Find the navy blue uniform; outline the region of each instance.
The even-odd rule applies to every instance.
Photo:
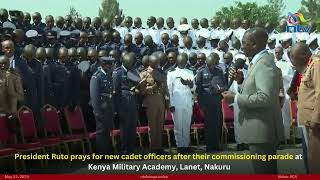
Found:
[[[122,45],[121,43],[112,43],[111,46],[112,51],[113,50],[117,50],[117,52],[120,52],[120,49]]]
[[[106,43],[100,47],[100,50],[106,50],[108,52],[112,50],[112,42],[107,42],[109,43]]]
[[[162,68],[162,69],[166,74],[170,71],[175,69],[176,68],[176,64],[171,64],[167,62]]]
[[[146,55],[150,55],[155,52],[160,50],[158,48],[154,43],[154,45],[150,47],[148,46],[144,46],[146,47],[142,48],[141,53],[140,51],[141,57],[142,57]]]
[[[27,24],[23,24],[23,28],[24,32],[28,32],[27,31],[32,29],[32,25],[29,23]]]
[[[100,154],[111,153],[110,132],[113,126],[114,105],[113,94],[113,83],[112,74],[106,73],[100,68],[92,77],[90,83],[90,92],[91,102],[96,121],[96,152]]]
[[[47,60],[42,64],[43,74],[44,98],[44,104],[56,105],[55,104],[55,99],[53,90],[52,73],[54,69],[54,62]]]
[[[42,31],[46,28],[46,24],[42,22],[40,22],[40,23],[36,25],[34,24],[32,24],[32,28],[31,29],[39,31]]]
[[[136,140],[136,129],[138,114],[138,108],[137,97],[134,91],[134,87],[138,85],[139,82],[134,81],[127,75],[128,71],[122,66],[118,68],[113,72],[114,87],[115,89],[115,100],[116,110],[118,111],[120,120],[120,126],[121,136],[123,148],[127,153],[133,153],[135,148]],[[140,78],[138,72],[134,69],[131,70],[131,72],[135,76]]]
[[[26,102],[25,100],[26,105],[30,107],[32,110],[35,116],[38,128],[42,130],[44,123],[40,113],[40,109],[43,105],[44,94],[43,79],[43,71],[41,63],[37,60],[33,59],[35,60],[29,61],[31,62],[27,61],[28,69],[30,77],[28,79],[28,83],[31,87],[30,91],[27,91]]]
[[[196,90],[198,97],[199,104],[204,113],[205,135],[206,143],[207,147],[207,151],[218,150],[220,143],[220,137],[222,125],[221,99],[222,101],[221,93],[225,87],[225,83],[222,69],[216,67],[210,70],[206,65],[198,70],[196,77]]]
[[[55,105],[58,109],[62,109],[68,104],[67,99],[70,92],[68,88],[69,87],[68,84],[70,76],[70,72],[65,65],[59,62],[56,62],[53,71],[52,76],[53,92],[56,100]]]
[[[76,106],[79,105],[80,91],[80,72],[75,63],[71,62],[66,63],[66,65],[67,68],[70,73],[70,75],[68,81],[68,91],[69,89],[70,93],[68,93],[67,99],[69,110],[73,111]]]
[[[173,45],[170,43],[169,43],[166,45],[165,45],[161,43],[158,48],[160,50],[165,53],[167,53],[171,51],[174,52],[176,52],[174,49]]]

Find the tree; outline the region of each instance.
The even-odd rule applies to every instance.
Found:
[[[101,6],[101,8],[99,8],[99,17],[103,19],[104,18],[110,19],[111,20],[117,15],[121,16],[122,17],[124,16],[122,11],[123,10],[119,8],[119,4],[117,0],[103,0]]]
[[[270,19],[279,21],[280,19],[285,18],[287,14],[284,14],[282,13],[286,6],[284,4],[283,0],[268,0],[268,4],[265,6],[269,7],[267,8],[268,12],[270,9],[272,13],[269,14],[271,15]]]
[[[320,0],[302,0],[301,5],[302,7],[300,9],[301,13],[304,15],[305,19],[310,19],[314,21],[317,21],[317,23],[320,23]]]
[[[81,18],[82,17],[80,13],[78,12],[77,11],[72,5],[69,10],[69,14],[66,15],[71,15],[72,19]]]
[[[259,19],[260,20],[264,22],[278,22],[281,18],[282,11],[285,7],[283,1],[284,0],[268,0],[268,5],[258,6],[256,2],[252,3],[248,2],[248,3],[235,2],[235,6],[226,7],[222,7],[217,13],[216,11],[216,15],[222,19],[226,19],[230,20],[234,18],[247,19],[251,21],[252,22],[254,22]]]

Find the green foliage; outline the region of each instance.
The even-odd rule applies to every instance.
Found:
[[[71,15],[73,19],[80,18],[82,17],[80,13],[78,12],[77,11],[72,5],[69,9],[69,13],[66,15]]]
[[[230,20],[235,18],[239,18],[243,20],[246,19],[251,20],[249,21],[254,22],[259,19],[263,22],[278,22],[281,18],[282,12],[285,7],[283,1],[284,0],[268,0],[268,5],[258,6],[256,2],[252,3],[248,2],[249,3],[235,2],[235,5],[228,7],[223,7],[215,14],[222,19],[226,19]]]
[[[117,15],[124,17],[122,9],[119,8],[119,4],[117,0],[103,0],[101,6],[101,8],[99,8],[99,17],[103,19],[106,18],[111,20]]]
[[[311,19],[311,20],[316,22],[317,24],[318,30],[320,30],[320,0],[302,0],[301,5],[301,6],[300,10],[302,14],[303,14],[305,19]]]

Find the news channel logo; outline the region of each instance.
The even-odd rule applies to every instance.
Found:
[[[294,33],[295,32],[309,32],[311,28],[312,27],[310,27],[306,25],[310,20],[306,20],[301,12],[291,13],[290,11],[288,14],[287,22],[288,24],[286,30],[288,32]]]

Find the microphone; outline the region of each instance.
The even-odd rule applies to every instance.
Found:
[[[234,69],[236,72],[238,69],[242,69],[244,67],[246,60],[244,59],[239,58],[238,60],[237,58],[234,64],[232,64],[231,69]],[[228,85],[228,89],[230,88],[234,80],[234,79],[230,73],[230,70],[229,73],[229,77],[231,77],[229,82]]]

